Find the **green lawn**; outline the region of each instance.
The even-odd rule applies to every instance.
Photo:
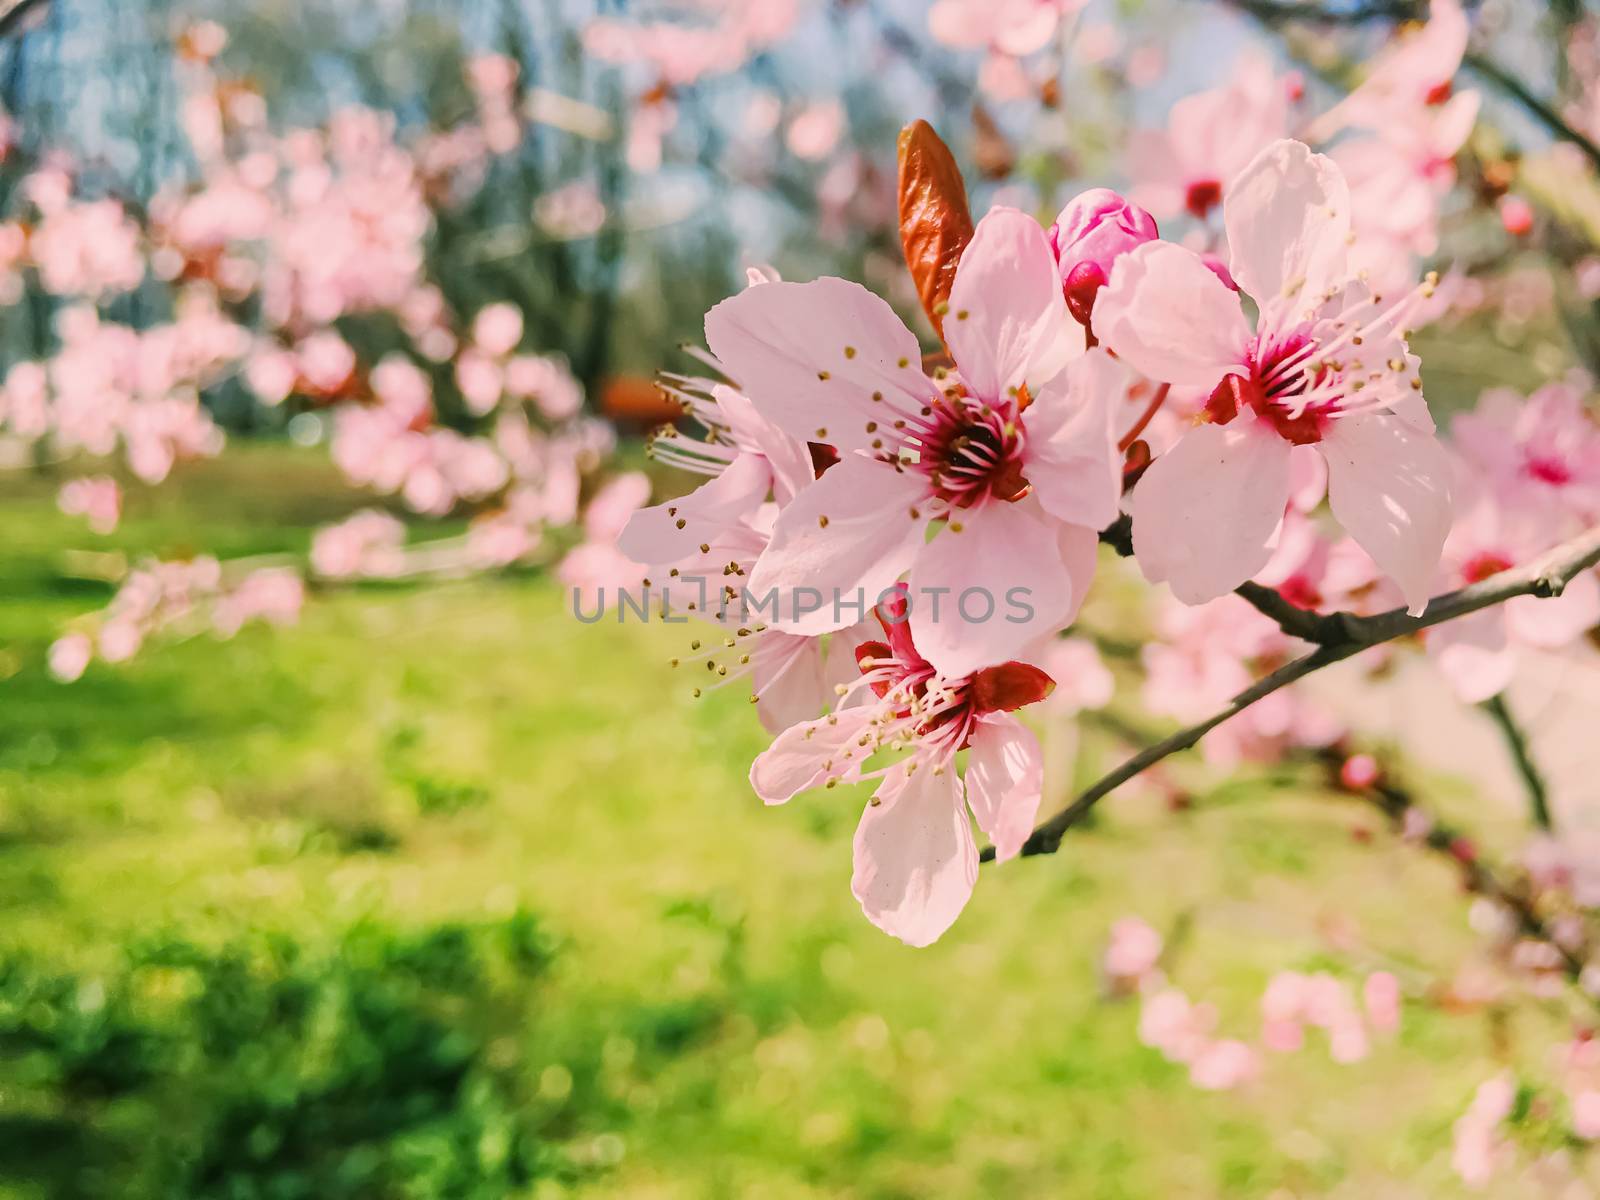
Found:
[[[315,597],[298,629],[157,645],[123,668],[96,663],[78,685],[58,686],[43,672],[43,650],[63,622],[109,598],[67,549],[236,555],[304,547],[311,527],[355,506],[314,453],[251,447],[154,492],[133,491],[122,531],[100,540],[55,512],[53,479],[12,478],[0,530],[0,670],[7,674],[0,757],[0,1195],[22,1197],[949,1197],[1449,1197],[1449,1126],[1509,1042],[1518,1055],[1543,1032],[1438,1011],[1422,998],[1471,940],[1451,873],[1391,840],[1363,810],[1312,791],[1263,783],[1222,787],[1179,816],[1120,798],[1055,857],[986,870],[968,913],[935,948],[907,950],[865,924],[848,893],[850,833],[862,796],[833,790],[765,811],[744,781],[763,736],[745,699],[731,690],[695,702],[667,661],[688,635],[681,626],[578,625],[553,582],[527,578],[357,589]],[[1320,1045],[1270,1064],[1261,1082],[1236,1094],[1204,1094],[1135,1037],[1136,1007],[1103,998],[1095,968],[1109,922],[1128,912],[1192,929],[1171,964],[1181,986],[1220,1005],[1222,1029],[1251,1038],[1261,986],[1280,967],[1396,968],[1414,993],[1400,1038],[1353,1067],[1330,1066]],[[1071,779],[1070,730],[1051,733],[1057,800]],[[1352,949],[1332,956],[1326,931],[1335,918]]]

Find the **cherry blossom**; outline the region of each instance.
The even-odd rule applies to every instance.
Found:
[[[1162,219],[1185,213],[1203,221],[1225,198],[1225,190],[1264,148],[1289,134],[1289,90],[1285,80],[1278,77],[1269,58],[1257,50],[1241,55],[1225,86],[1186,97],[1173,105],[1165,131],[1135,131],[1128,144],[1127,169],[1133,180],[1130,198]]]
[[[1470,26],[1462,7],[1454,0],[1432,0],[1429,20],[1421,29],[1390,44],[1372,65],[1362,83],[1312,125],[1309,136],[1322,140],[1351,125],[1380,130],[1413,110],[1445,104],[1452,95],[1452,83],[1467,48]]]
[[[1450,623],[1430,633],[1426,648],[1463,701],[1484,701],[1509,685],[1516,671],[1519,649],[1560,650],[1600,623],[1600,577],[1589,571],[1574,578],[1557,598],[1516,597],[1504,605]],[[1560,525],[1552,524],[1548,507],[1481,495],[1463,507],[1447,540],[1443,558],[1449,587],[1479,582],[1536,556],[1560,541]],[[1473,478],[1463,470],[1460,477],[1469,485]],[[1471,492],[1469,486],[1458,485],[1458,490]]]
[[[58,496],[58,506],[64,514],[84,516],[95,533],[108,534],[116,530],[121,514],[121,491],[115,480],[107,476],[97,476],[72,480],[62,486]]]
[[[1504,388],[1485,391],[1473,411],[1458,415],[1451,427],[1453,443],[1469,464],[1470,473],[1481,475],[1496,500],[1515,506],[1530,505],[1554,526],[1556,536],[1600,515],[1600,431],[1586,410],[1587,379],[1580,376],[1547,384],[1525,398]]]
[[[618,550],[643,566],[666,608],[680,608],[724,628],[724,635],[702,656],[701,638],[691,644],[692,662],[706,661],[717,685],[748,676],[762,723],[774,733],[816,716],[834,700],[834,688],[854,674],[853,646],[862,639],[857,631],[843,626],[829,640],[772,628],[751,616],[739,594],[727,595],[728,580],[745,580],[769,544],[774,520],[816,478],[816,466],[808,444],[767,421],[744,394],[709,379],[669,375],[667,384],[708,436],[696,441],[669,431],[652,442],[654,458],[710,479],[686,496],[632,512],[616,537]]]
[[[361,577],[381,578],[399,575],[404,565],[405,526],[396,518],[380,510],[368,509],[357,513],[337,524],[319,529],[314,537],[310,554],[310,566],[318,576],[329,579],[345,579]]]
[[[1211,390],[1203,423],[1156,460],[1133,493],[1135,552],[1148,579],[1167,582],[1186,604],[1211,600],[1250,578],[1268,562],[1291,490],[1291,459],[1294,446],[1312,446],[1327,463],[1329,502],[1335,518],[1399,586],[1413,613],[1425,607],[1450,521],[1449,465],[1420,392],[1417,362],[1402,337],[1402,325],[1422,291],[1387,304],[1348,271],[1349,191],[1336,165],[1297,142],[1280,141],[1265,149],[1232,185],[1224,213],[1231,250],[1229,272],[1259,308],[1253,331],[1234,295],[1194,253],[1167,243],[1149,243],[1121,257],[1095,307],[1094,332],[1118,355],[1154,379]]]
[[[1480,1188],[1487,1185],[1506,1158],[1509,1147],[1499,1128],[1511,1113],[1516,1098],[1516,1088],[1510,1073],[1503,1073],[1484,1082],[1478,1089],[1466,1113],[1455,1122],[1453,1134],[1452,1166],[1463,1181],[1471,1186]]]
[[[937,0],[928,11],[929,29],[937,40],[955,48],[989,48],[1002,55],[1013,57],[1025,57],[1045,48],[1055,36],[1062,22],[1083,7],[1087,0]]]
[[[952,601],[921,623],[923,652],[942,670],[958,675],[1012,657],[1032,638],[1066,624],[1084,597],[1093,569],[1096,531],[1115,517],[1120,486],[1111,403],[1122,391],[1121,371],[1101,353],[1083,354],[1082,328],[1068,320],[1056,266],[1043,230],[1019,211],[1000,209],[986,215],[962,257],[951,294],[946,332],[959,375],[944,389],[922,372],[916,338],[878,297],[844,280],[761,284],[712,309],[706,321],[708,343],[766,418],[793,435],[837,446],[844,458],[782,510],[750,583],[755,592],[780,596],[780,624],[795,633],[821,633],[849,622],[832,602],[807,615],[793,611],[797,588],[819,589],[825,597],[880,597],[908,569],[914,605],[941,594],[956,598],[976,579],[997,597],[1019,588],[1034,612],[1024,620],[964,621]],[[929,521],[945,523],[937,538],[925,540]]]
[[[1041,796],[1043,764],[1037,737],[1010,713],[1046,697],[1054,682],[1039,668],[1015,660],[961,677],[942,676],[919,652],[903,592],[876,610],[886,640],[865,642],[855,650],[861,673],[829,716],[787,728],[754,762],[750,776],[753,789],[767,804],[781,804],[809,788],[879,779],[855,834],[852,890],[870,922],[913,947],[929,945],[950,927],[967,903],[977,879],[978,857],[968,811],[993,841],[1000,861],[1016,856],[1031,830]],[[867,770],[870,757],[892,747],[911,751],[889,765]],[[964,778],[956,769],[956,753],[971,747]]]

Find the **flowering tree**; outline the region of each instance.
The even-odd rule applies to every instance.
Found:
[[[773,806],[813,790],[868,785],[852,848],[852,894],[871,924],[916,947],[935,943],[959,917],[987,863],[1056,854],[1106,800],[1140,788],[1179,807],[1206,776],[1261,766],[1372,806],[1405,842],[1457,869],[1504,996],[1563,1005],[1577,1032],[1550,1071],[1488,1078],[1454,1131],[1458,1173],[1485,1184],[1518,1160],[1561,1175],[1600,1132],[1596,849],[1582,804],[1563,805],[1508,690],[1543,655],[1592,671],[1600,612],[1600,445],[1591,372],[1600,370],[1600,164],[1596,22],[1570,4],[1536,20],[1510,4],[1241,1],[1104,14],[1079,0],[573,3],[495,13],[489,37],[454,41],[416,104],[360,94],[317,108],[259,82],[219,22],[186,22],[162,52],[185,165],[108,187],[97,157],[21,116],[5,128],[0,301],[9,307],[0,427],[16,466],[63,466],[60,506],[100,536],[116,528],[125,487],[152,487],[253,431],[322,443],[363,506],[293,554],[233,563],[208,555],[133,565],[109,606],[62,631],[48,664],[63,682],[131,657],[152,636],[293,622],[308,589],[361,580],[552,567],[584,610],[642,589],[663,612],[699,622],[678,662],[699,692],[744,681],[771,741],[750,766],[752,794]],[[1131,916],[1109,932],[1107,990],[1140,1001],[1140,1037],[1207,1089],[1245,1085],[1264,1059],[1323,1036],[1335,1061],[1356,1062],[1395,1030],[1421,990],[1397,971],[1282,971],[1263,988],[1259,1030],[1232,1029],[1179,985],[1174,936]],[[1388,675],[1418,663],[1440,682],[1432,703],[1479,705],[1502,732],[1529,800],[1526,841],[1494,849],[1431,812],[1408,761],[1316,686],[1326,670],[1358,704]],[[1050,733],[1091,728],[1123,753],[1075,787],[1045,770]],[[1226,9],[1233,62],[1188,64],[1165,23]],[[671,415],[650,442],[658,477],[616,466],[619,430]],[[628,373],[659,366],[665,408],[628,387]],[[413,541],[408,522],[448,518],[465,532]],[[704,307],[703,343],[666,362]],[[1147,94],[1183,91],[1157,115]]]
[[[751,789],[768,805],[841,784],[872,784],[854,839],[852,892],[871,923],[914,947],[934,943],[959,917],[986,862],[1055,853],[1101,801],[1132,783],[1173,790],[1166,760],[1198,745],[1213,763],[1297,762],[1387,815],[1404,838],[1454,859],[1520,987],[1565,975],[1580,1009],[1600,991],[1584,833],[1555,826],[1544,777],[1502,695],[1524,646],[1590,657],[1583,635],[1600,624],[1600,435],[1581,373],[1524,396],[1493,388],[1442,432],[1425,396],[1418,330],[1470,318],[1505,273],[1439,257],[1466,167],[1502,239],[1526,245],[1544,219],[1479,117],[1483,96],[1453,84],[1464,62],[1557,136],[1551,158],[1593,188],[1594,144],[1582,126],[1470,47],[1472,17],[1451,0],[1435,0],[1427,20],[1396,30],[1343,97],[1315,112],[1304,79],[1250,55],[1224,86],[1180,100],[1163,129],[1134,132],[1122,163],[1129,190],[1081,190],[1049,225],[1001,201],[974,222],[956,161],[927,123],[908,125],[899,140],[898,221],[907,275],[933,339],[921,339],[871,290],[837,277],[790,283],[765,270],[705,316],[708,375],[665,377],[704,438],[664,431],[656,455],[710,480],[632,517],[619,541],[665,612],[687,610],[716,629],[691,645],[715,687],[745,675],[773,742],[751,765]],[[1464,834],[1432,818],[1349,726],[1295,683],[1351,659],[1357,680],[1420,648],[1464,701],[1483,703],[1504,731],[1526,784],[1535,834],[1521,870],[1504,877]],[[1290,1051],[1321,1027],[1336,1061],[1355,1061],[1400,1021],[1402,987],[1391,972],[1370,974],[1358,1003],[1334,976],[1284,973],[1265,992],[1261,1042],[1214,1035],[1215,1013],[1168,982],[1160,934],[1132,918],[1113,931],[1107,977],[1144,1003],[1141,1036],[1213,1089],[1251,1079],[1261,1050]],[[1160,591],[1137,657],[1146,709],[1176,720],[1052,813],[1037,725],[1106,706],[1132,671],[1106,671],[1092,614],[1138,594],[1121,558]],[[1074,44],[1079,5],[949,3],[928,14],[936,41],[983,53],[982,88],[995,99],[1052,106],[1049,53]],[[1509,1075],[1488,1081],[1456,1129],[1456,1169],[1477,1185],[1515,1157],[1512,1132],[1550,1121],[1582,1141],[1600,1134],[1585,1032],[1562,1075],[1571,1108],[1527,1104]],[[1356,24],[1411,12],[1407,6],[1328,10],[1251,2],[1242,7],[1301,46],[1301,23]],[[1568,55],[1588,37],[1580,21],[1560,29]],[[1541,1171],[1574,1171],[1566,1155],[1541,1157]]]

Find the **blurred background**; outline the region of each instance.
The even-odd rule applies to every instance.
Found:
[[[1335,4],[1322,22],[1284,24],[1294,6],[1147,0],[1060,5],[1040,46],[1015,56],[940,38],[917,0],[366,0],[0,0],[0,468],[0,1196],[298,1200],[538,1197],[1438,1197],[1469,1193],[1451,1162],[1451,1128],[1482,1081],[1510,1063],[1546,1064],[1574,1021],[1560,997],[1500,978],[1506,951],[1462,887],[1461,856],[1423,854],[1326,764],[1273,753],[1181,762],[1119,800],[1059,853],[987,876],[962,922],[934,948],[914,952],[865,924],[849,894],[850,789],[763,811],[745,777],[767,737],[737,687],[696,698],[670,663],[690,637],[679,626],[574,622],[573,594],[638,581],[611,543],[632,508],[696,483],[647,459],[643,435],[675,414],[652,385],[658,370],[697,372],[702,314],[757,269],[855,278],[891,300],[932,345],[899,253],[894,138],[908,120],[932,120],[964,166],[976,213],[998,199],[1050,219],[1082,187],[1130,184],[1123,151],[1134,130],[1161,128],[1175,100],[1261,70],[1295,80],[1301,112],[1321,112],[1418,6]],[[1485,117],[1457,155],[1429,262],[1465,264],[1444,315],[1417,338],[1430,402],[1443,417],[1497,386],[1527,391],[1600,361],[1600,188],[1515,88],[1480,74]],[[1244,1037],[1277,971],[1327,972],[1350,990],[1380,969],[1404,985],[1405,1020],[1353,1062],[1316,1047],[1271,1060],[1247,1087],[1210,1091],[1140,1037],[1140,1008],[1103,964],[1110,929],[1135,914],[1165,938],[1162,967]],[[1490,846],[1521,847],[1523,786],[1494,720],[1399,665],[1384,691],[1327,690],[1389,774]],[[1496,65],[1587,121],[1594,19],[1578,2],[1486,3],[1473,16]],[[1594,668],[1562,656],[1513,687],[1564,814],[1592,802]],[[1151,714],[1131,685],[1046,729],[1049,810],[1173,715]],[[1112,587],[1091,612],[1108,681],[1130,682],[1153,615]],[[1522,1178],[1492,1195],[1552,1194]]]

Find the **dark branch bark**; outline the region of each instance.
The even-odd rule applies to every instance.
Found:
[[[1367,617],[1341,612],[1328,615],[1308,614],[1309,640],[1319,644],[1311,653],[1292,661],[1243,690],[1213,716],[1181,730],[1139,752],[1085,790],[1071,804],[1038,826],[1020,851],[1024,856],[1055,852],[1067,830],[1082,820],[1103,797],[1159,761],[1196,744],[1206,733],[1263,698],[1316,671],[1367,649],[1523,595],[1552,597],[1560,594],[1569,580],[1600,562],[1600,525],[1525,565],[1434,599],[1421,616],[1411,616],[1402,608]],[[1101,535],[1103,541],[1118,548],[1131,544],[1131,526],[1124,517]],[[984,860],[993,859],[992,849],[985,849]]]
[[[1453,861],[1460,870],[1463,887],[1469,892],[1495,900],[1515,917],[1521,934],[1551,946],[1559,955],[1564,973],[1570,982],[1578,984],[1587,962],[1587,950],[1576,952],[1556,938],[1525,889],[1508,885],[1491,866],[1483,861],[1470,838],[1463,832],[1441,821],[1416,802],[1409,792],[1386,779],[1357,793],[1385,814],[1396,829],[1402,828],[1408,811],[1415,811],[1424,817],[1427,830],[1424,843],[1427,848]],[[1330,749],[1318,752],[1317,756],[1336,778],[1343,756],[1341,751]],[[1596,999],[1585,992],[1592,1004]]]
[[[1537,95],[1521,80],[1497,63],[1481,54],[1469,53],[1463,60],[1465,66],[1520,104],[1556,138],[1567,141],[1578,147],[1596,167],[1600,167],[1600,144],[1573,126],[1547,101]]]
[[[1533,821],[1538,828],[1547,831],[1554,829],[1549,805],[1547,785],[1535,760],[1524,732],[1514,717],[1503,695],[1496,695],[1482,705],[1499,727],[1527,792]]]

